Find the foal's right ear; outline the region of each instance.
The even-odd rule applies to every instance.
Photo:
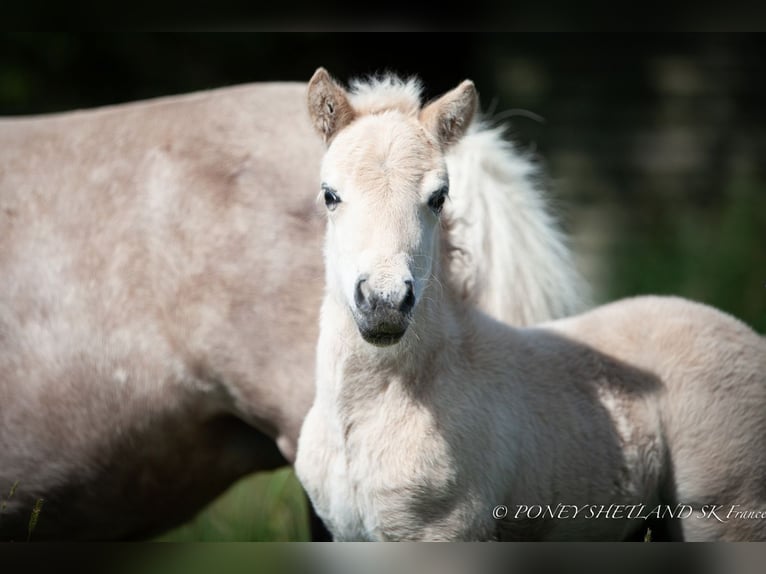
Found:
[[[315,72],[308,84],[308,102],[309,114],[314,126],[328,145],[336,133],[351,122],[355,116],[355,112],[348,99],[346,91],[331,78],[329,74],[324,68],[320,67]]]

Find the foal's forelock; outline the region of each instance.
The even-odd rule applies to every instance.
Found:
[[[361,115],[380,113],[387,110],[394,110],[412,116],[417,115],[421,108],[422,100],[422,86],[418,78],[411,78],[403,79],[391,74],[363,79],[355,79],[350,82],[349,100],[354,108]]]

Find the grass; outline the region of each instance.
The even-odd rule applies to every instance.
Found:
[[[44,504],[44,499],[37,499],[31,512],[28,527],[27,542],[29,542],[36,527]]]
[[[7,506],[7,502],[13,497],[20,481],[16,480],[12,485],[6,498],[0,498],[0,516],[4,513]]]
[[[180,542],[267,541],[305,541],[310,539],[307,500],[291,467],[271,472],[255,474],[240,480],[189,522],[158,537],[157,541]]]
[[[34,505],[31,510],[27,528],[27,542],[31,541],[34,530],[37,526],[44,503],[44,499],[40,498],[35,500]],[[17,480],[10,487],[7,497],[0,497],[0,521],[2,517],[6,510],[8,502],[13,498],[21,481]]]

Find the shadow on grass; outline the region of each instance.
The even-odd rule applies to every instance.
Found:
[[[239,481],[189,522],[158,537],[157,541],[177,542],[268,541],[306,541],[310,539],[307,502],[300,485],[291,467],[271,472],[254,474]]]

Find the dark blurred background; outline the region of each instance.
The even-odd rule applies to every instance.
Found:
[[[703,301],[734,314],[763,333],[766,324],[766,37],[752,34],[699,33],[650,35],[616,34],[444,33],[182,33],[38,34],[0,34],[0,115],[37,114],[84,108],[257,81],[307,81],[317,66],[324,66],[339,79],[388,70],[421,76],[430,98],[471,77],[477,85],[487,117],[510,123],[509,136],[522,151],[534,153],[547,178],[549,192],[572,242],[580,268],[594,288],[596,303],[639,293],[675,294]],[[299,539],[308,535],[293,475],[287,470],[245,481],[202,518],[170,535],[170,539]],[[253,504],[263,506],[264,522],[253,527]],[[231,511],[249,509],[233,527]],[[214,514],[222,504],[230,509]]]

